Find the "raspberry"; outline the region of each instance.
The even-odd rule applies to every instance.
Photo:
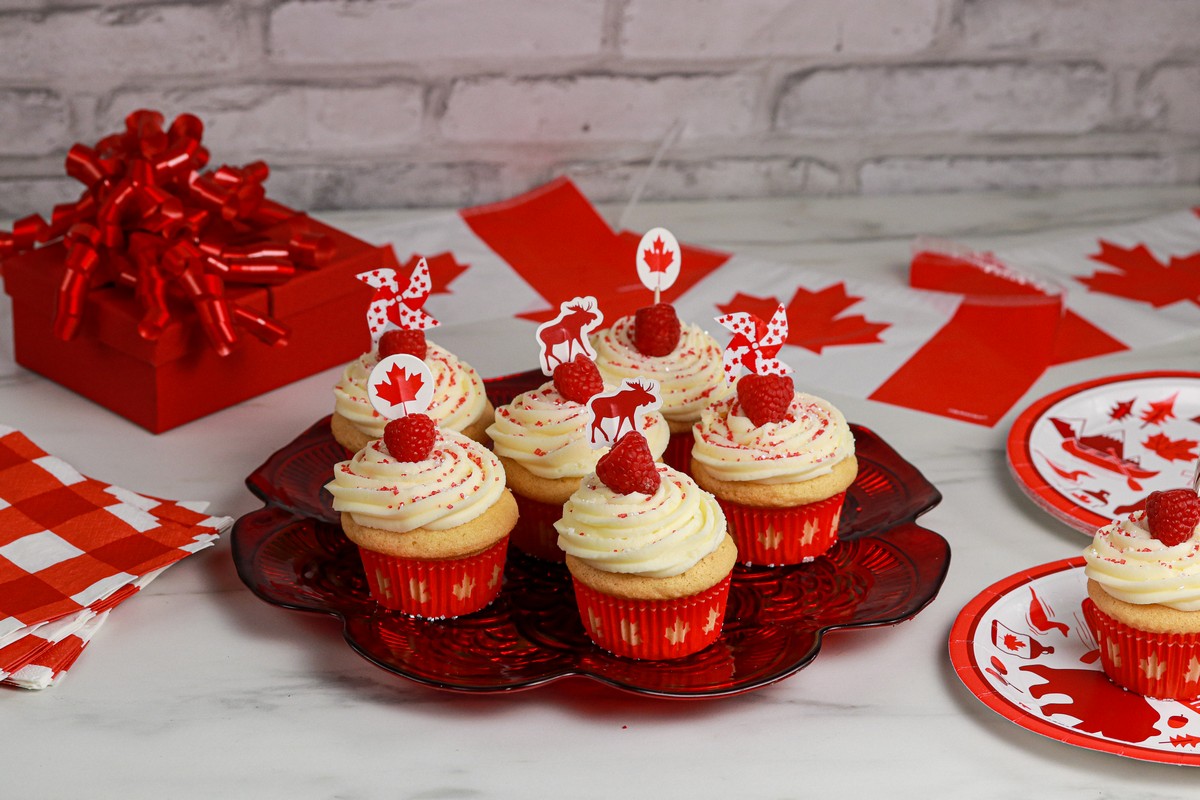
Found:
[[[394,329],[386,332],[380,338],[378,347],[380,360],[392,355],[408,354],[424,360],[427,352],[427,344],[423,330],[414,330]]]
[[[434,446],[437,435],[437,426],[429,416],[422,414],[411,414],[389,421],[384,430],[384,442],[391,456],[400,462],[416,462],[428,458]]]
[[[1146,518],[1151,536],[1168,546],[1177,545],[1191,539],[1200,520],[1200,498],[1195,491],[1188,489],[1175,489],[1173,490],[1151,492],[1146,501]]]
[[[618,493],[627,494],[634,492],[653,494],[660,486],[660,476],[652,454],[644,437],[636,431],[629,431],[597,462],[596,474],[607,487]]]
[[[678,345],[681,334],[681,325],[673,307],[666,303],[659,303],[636,310],[633,334],[634,345],[641,354],[649,356],[664,356],[670,354]]]
[[[771,422],[780,422],[785,416],[794,396],[794,388],[792,378],[786,375],[765,375],[747,374],[738,381],[737,388],[738,401],[744,414],[756,427]]]
[[[583,355],[577,355],[573,361],[560,364],[554,370],[553,379],[556,390],[566,399],[582,404],[604,390],[603,381],[595,363]]]

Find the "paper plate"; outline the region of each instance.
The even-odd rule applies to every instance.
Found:
[[[1087,592],[1082,557],[1077,557],[1035,567],[1007,578],[986,589],[963,608],[952,627],[949,644],[951,661],[959,678],[985,705],[1021,727],[1071,745],[1142,760],[1200,767],[1200,703],[1150,699],[1124,690],[1109,681],[1101,669],[1095,643],[1083,620],[1081,606]]]
[[[1008,463],[1020,487],[1042,508],[1074,528],[1090,535],[1099,527],[1138,508],[1151,491],[1192,486],[1200,443],[1200,373],[1160,371],[1112,376],[1068,387],[1035,402],[1016,419],[1007,439]]]

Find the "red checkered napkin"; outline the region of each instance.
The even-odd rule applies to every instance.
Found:
[[[8,681],[33,660],[58,647],[65,639],[52,640],[37,633],[50,622],[63,621],[66,627],[53,629],[55,636],[78,637],[76,633],[61,633],[74,623],[80,631],[101,613],[129,597],[166,567],[209,545],[233,523],[229,518],[208,516],[194,504],[178,503],[148,497],[83,476],[62,460],[47,454],[19,432],[0,425],[0,671],[9,672]],[[8,647],[30,636],[50,642],[51,649],[26,642],[25,649],[8,653]]]

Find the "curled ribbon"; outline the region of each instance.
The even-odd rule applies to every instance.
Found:
[[[291,279],[298,269],[311,269],[331,258],[334,246],[329,238],[296,229],[286,244],[253,240],[254,230],[294,217],[294,212],[266,198],[263,184],[270,170],[261,160],[239,167],[225,165],[203,172],[211,156],[201,143],[203,124],[197,117],[183,113],[164,131],[164,115],[152,110],[137,110],[125,118],[125,131],[104,137],[93,147],[76,143],[65,158],[66,173],[86,186],[79,200],[54,207],[49,223],[37,213],[16,221],[11,232],[0,232],[0,258],[19,253],[61,238],[66,248],[65,271],[57,293],[54,330],[57,337],[70,340],[80,329],[91,287],[112,283],[132,288],[145,313],[137,329],[143,338],[156,339],[172,320],[171,299],[187,301],[193,308],[209,342],[220,356],[228,355],[237,344],[239,329],[271,345],[286,344],[289,332],[285,325],[226,297],[225,284],[275,285]]]

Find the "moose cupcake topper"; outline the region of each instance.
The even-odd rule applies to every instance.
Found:
[[[793,370],[776,357],[788,336],[788,323],[785,305],[780,304],[768,323],[750,312],[737,312],[715,317],[716,321],[734,334],[723,353],[723,364],[726,380],[732,382],[739,376],[741,367],[745,367],[750,373],[758,375],[787,375]]]
[[[589,341],[589,334],[603,323],[604,318],[594,297],[583,296],[561,303],[559,316],[537,327],[536,335],[539,346],[539,356],[542,372],[548,376],[552,376],[557,365],[570,362],[576,355],[581,354],[592,360],[596,359],[596,353]]]
[[[356,278],[376,289],[367,310],[367,322],[372,338],[373,348],[378,346],[379,339],[390,327],[406,330],[425,330],[439,325],[438,321],[422,308],[432,290],[432,283],[426,258],[421,257],[414,269],[407,285],[402,291],[394,268],[381,268],[358,274]]]
[[[368,396],[372,405],[380,415],[390,420],[412,414],[422,414],[430,407],[434,390],[434,380],[429,367],[420,359],[408,354],[390,355],[381,360],[370,373],[368,380]]]
[[[654,304],[660,303],[660,293],[673,285],[679,275],[681,266],[681,254],[679,245],[673,234],[664,228],[659,227],[650,230],[644,234],[638,246],[636,267],[639,278],[644,286],[654,292]]]
[[[603,447],[616,443],[624,433],[638,430],[637,418],[658,410],[662,406],[659,384],[656,380],[643,378],[636,379],[626,378],[618,389],[598,394],[591,398],[587,404],[589,415],[589,441],[593,448]]]

